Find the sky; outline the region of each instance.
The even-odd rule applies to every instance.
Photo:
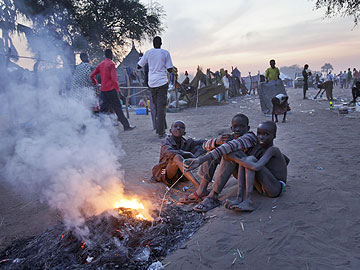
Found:
[[[164,20],[165,31],[161,36],[163,40],[163,48],[169,50],[174,64],[182,72],[186,71],[195,72],[198,65],[204,69],[209,68],[216,70],[222,67],[229,70],[236,65],[244,74],[250,71],[253,73],[264,72],[269,65],[269,59],[275,59],[278,67],[296,64],[302,66],[307,62],[312,70],[319,70],[324,63],[331,63],[336,71],[352,68],[360,68],[360,26],[355,28],[351,17],[324,18],[325,9],[315,10],[315,1],[305,0],[279,0],[275,1],[261,0],[224,0],[220,1],[198,0],[194,1],[190,0],[175,1],[165,0],[157,0],[164,8],[166,16]],[[151,44],[146,43],[140,47],[142,51],[151,48]],[[147,4],[151,1],[144,0],[143,3]]]
[[[230,70],[234,67],[238,67],[243,74],[259,72],[263,73],[269,65],[269,59],[275,59],[278,67],[296,64],[302,66],[306,63],[309,64],[311,70],[319,70],[324,63],[331,63],[336,72],[350,68],[360,68],[360,56],[359,52],[360,44],[360,26],[354,28],[353,18],[349,17],[324,18],[325,9],[315,10],[315,0],[279,0],[275,1],[261,0],[224,0],[220,1],[202,0],[184,0],[180,1],[168,0],[157,0],[156,2],[163,6],[166,14],[163,20],[165,30],[161,35],[163,42],[162,48],[169,51],[174,64],[182,73],[186,70],[190,73],[195,73],[197,67],[210,68],[214,71],[223,68]],[[136,45],[139,50],[145,51],[151,48],[152,44],[148,42]],[[24,51],[24,39],[19,44],[20,51]],[[151,0],[141,0],[146,5],[150,4]]]

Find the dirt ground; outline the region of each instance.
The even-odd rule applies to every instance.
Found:
[[[291,109],[287,124],[279,123],[277,138],[274,143],[291,159],[288,169],[288,184],[285,192],[280,198],[272,199],[255,195],[256,210],[251,213],[236,213],[226,209],[222,206],[208,212],[209,220],[184,246],[164,259],[163,264],[168,263],[167,269],[360,269],[360,208],[359,204],[360,188],[360,169],[359,148],[360,112],[354,112],[344,116],[329,110],[329,103],[325,100],[302,100],[302,89],[288,88],[288,92]],[[159,157],[160,141],[152,129],[150,116],[132,114],[130,121],[138,126],[134,131],[126,132],[119,131],[119,138],[127,155],[120,161],[125,172],[126,184],[129,189],[155,194],[161,197],[165,190],[164,185],[146,182],[151,176],[151,167],[157,163]],[[25,197],[8,188],[2,180],[0,186],[0,249],[4,248],[15,239],[37,234],[56,223],[61,217],[55,212],[50,210],[36,198]],[[271,119],[261,113],[258,97],[253,95],[235,98],[223,105],[187,109],[177,113],[167,113],[168,124],[177,119],[185,121],[187,128],[187,136],[199,138],[212,138],[223,132],[229,132],[231,117],[239,112],[249,115],[251,129],[256,131],[256,126],[263,121]],[[235,197],[236,181],[232,178],[221,195],[222,200]],[[352,90],[335,88],[334,95],[337,99],[336,103],[342,103],[341,98],[349,102]],[[169,196],[176,199],[183,194],[180,190]],[[318,90],[309,89],[309,97],[313,97]]]

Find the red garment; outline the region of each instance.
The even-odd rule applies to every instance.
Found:
[[[114,89],[116,89],[118,93],[120,91],[120,87],[119,87],[117,75],[115,66],[114,62],[110,59],[107,58],[101,62],[91,74],[90,76],[95,86],[97,82],[94,76],[100,73],[101,79],[101,91],[110,91]]]

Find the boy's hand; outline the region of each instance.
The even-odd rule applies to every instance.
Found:
[[[217,139],[216,137],[216,145],[221,145],[231,140],[232,140],[232,136],[229,134],[222,134],[224,135],[220,135]]]
[[[199,159],[195,158],[188,158],[190,159],[185,159],[183,163],[184,163],[184,168],[186,171],[193,170],[200,166],[200,164]]]

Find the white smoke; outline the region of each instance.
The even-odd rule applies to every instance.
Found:
[[[114,140],[114,135],[116,131],[108,117],[99,118],[92,115],[90,108],[67,96],[59,95],[59,89],[63,86],[55,69],[50,73],[39,73],[39,86],[35,87],[29,84],[17,84],[16,78],[10,78],[12,82],[5,90],[0,91],[0,99],[2,103],[0,107],[0,162],[3,166],[1,174],[16,190],[28,193],[37,194],[53,208],[61,211],[67,228],[76,230],[80,236],[86,237],[87,229],[83,227],[84,219],[88,216],[96,214],[113,207],[113,199],[123,195],[123,174],[118,161],[124,154],[119,141]]]

